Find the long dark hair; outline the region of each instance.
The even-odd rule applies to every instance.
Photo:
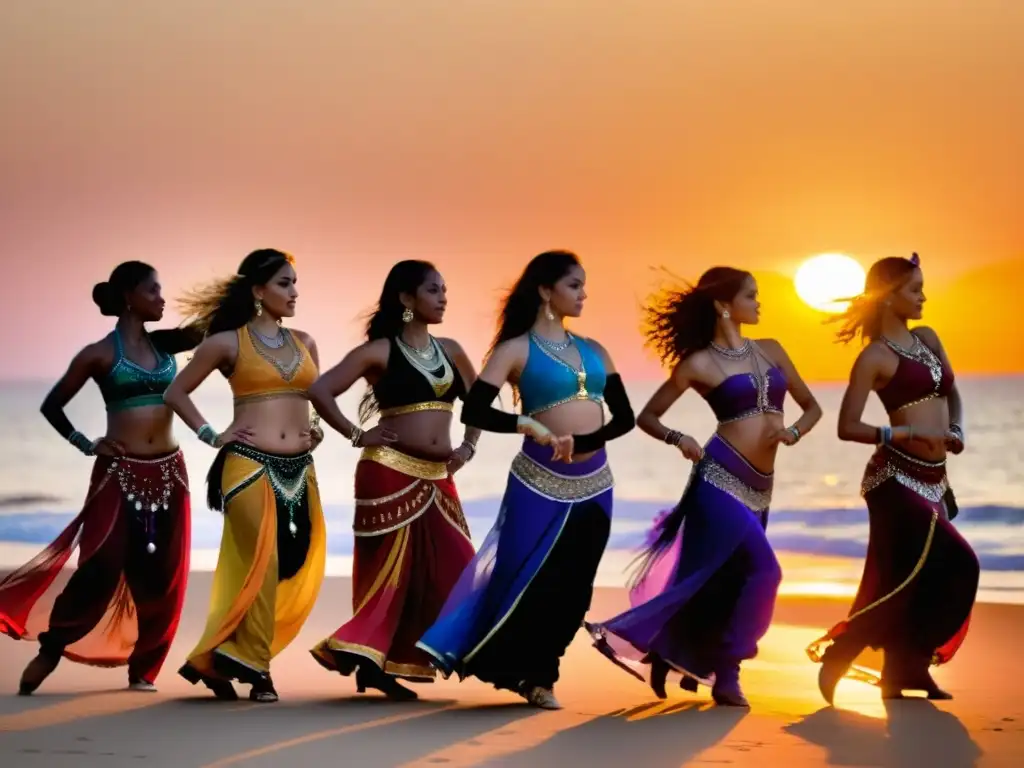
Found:
[[[730,267],[716,266],[703,273],[695,286],[685,283],[685,287],[673,286],[664,288],[650,296],[644,307],[643,331],[647,346],[654,350],[665,366],[671,367],[681,362],[694,353],[708,347],[713,339],[718,318],[714,302],[729,302],[739,293],[751,273]]]
[[[920,265],[918,253],[913,253],[911,258],[895,257],[887,257],[873,263],[866,276],[865,289],[861,295],[852,298],[846,311],[841,314],[827,318],[824,322],[828,323],[839,322],[843,324],[835,336],[839,343],[848,343],[859,335],[863,343],[878,339],[881,335],[881,325],[883,305],[886,298],[903,284]]]
[[[103,316],[121,317],[128,312],[127,295],[157,271],[154,267],[141,261],[133,260],[118,264],[112,271],[108,280],[95,284],[92,290],[92,298]],[[192,327],[187,326],[182,328],[154,330],[148,334],[154,347],[167,354],[176,354],[194,349],[201,340],[202,334]]]
[[[280,269],[286,265],[295,263],[291,255],[275,249],[261,249],[252,252],[242,261],[235,275],[214,282],[185,294],[178,302],[181,312],[188,320],[188,324],[206,335],[212,335],[219,332],[238,329],[250,321],[255,312],[255,300],[252,288],[267,284]]]
[[[400,335],[405,324],[403,318],[405,307],[400,298],[402,294],[414,295],[424,283],[430,273],[438,271],[432,263],[421,260],[403,260],[393,266],[386,277],[377,304],[368,314],[365,330],[365,337],[368,342],[380,339],[393,339]],[[361,423],[367,422],[379,409],[371,387],[368,387],[359,404],[358,414]]]
[[[527,333],[536,321],[542,302],[539,291],[540,287],[552,287],[560,280],[575,266],[580,266],[580,261],[574,253],[563,250],[555,250],[542,253],[534,257],[529,263],[501,303],[497,329],[487,353],[488,357],[500,343]]]

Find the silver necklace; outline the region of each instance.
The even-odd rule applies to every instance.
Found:
[[[411,355],[415,357],[418,363],[435,371],[439,366],[439,352],[436,340],[432,337],[428,337],[428,343],[426,348],[418,348],[410,345],[399,336],[396,337],[400,347],[407,356]]]
[[[743,359],[750,355],[751,349],[751,344],[749,339],[745,339],[741,347],[737,348],[725,347],[713,341],[710,344],[711,349],[723,357],[730,359]]]
[[[550,350],[556,352],[564,351],[571,347],[573,343],[572,335],[567,333],[564,341],[557,342],[541,336],[532,330],[531,334],[537,343]]]
[[[401,352],[406,358],[430,384],[436,397],[441,397],[450,387],[454,380],[454,372],[436,339],[430,336],[431,356],[431,361],[426,360],[417,350],[406,343],[400,337],[396,337]]]
[[[270,349],[279,349],[285,345],[285,337],[283,329],[279,327],[277,334],[273,337],[269,337],[263,334],[257,329],[250,326],[250,329],[260,342]]]

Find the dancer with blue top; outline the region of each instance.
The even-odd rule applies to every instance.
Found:
[[[613,479],[603,445],[633,429],[634,417],[621,380],[608,353],[595,341],[574,335],[563,328],[564,318],[580,316],[585,298],[585,274],[576,255],[555,250],[534,257],[507,297],[486,366],[466,397],[462,422],[486,431],[524,434],[523,450],[514,458],[496,524],[448,597],[439,618],[419,642],[443,675],[471,676],[517,693],[537,708],[560,709],[552,689],[559,676],[559,663],[589,608],[595,575],[610,533]],[[490,405],[506,382],[511,384],[522,415],[497,410]],[[612,418],[605,424],[603,404],[607,404]]]

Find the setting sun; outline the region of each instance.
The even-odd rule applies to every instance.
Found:
[[[865,282],[865,272],[862,266],[851,257],[840,254],[823,254],[811,258],[801,264],[794,278],[795,289],[799,297],[812,308],[824,312],[835,313],[844,311],[849,303],[841,300],[855,296],[863,291]]]

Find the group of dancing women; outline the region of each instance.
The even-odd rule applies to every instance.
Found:
[[[161,321],[165,304],[156,269],[138,261],[122,263],[92,291],[94,302],[116,322],[110,334],[80,350],[40,408],[57,433],[94,462],[85,504],[65,530],[35,558],[0,581],[0,632],[39,644],[19,683],[22,695],[32,694],[64,659],[93,666],[127,666],[129,689],[152,692],[178,628],[189,570],[190,530],[189,479],[173,430],[175,414],[216,452],[207,477],[207,505],[223,514],[223,532],[204,631],[178,673],[223,700],[237,700],[236,685],[247,685],[252,702],[276,702],[271,661],[297,637],[318,596],[325,572],[326,533],[313,456],[324,435],[320,420],[360,451],[354,479],[352,617],[310,650],[318,664],[398,701],[418,698],[410,683],[472,676],[547,710],[561,707],[554,692],[562,656],[581,627],[606,658],[665,698],[670,673],[687,692],[706,685],[719,706],[747,707],[739,672],[769,628],[783,571],[766,535],[778,446],[796,446],[821,418],[821,409],[780,342],[743,336],[760,319],[757,283],[749,272],[727,267],[710,268],[695,285],[662,290],[646,305],[645,337],[671,374],[636,417],[611,357],[602,345],[565,328],[584,309],[586,274],[574,253],[553,250],[533,257],[501,305],[497,328],[480,374],[457,341],[432,335],[447,309],[446,283],[433,264],[408,259],[392,267],[365,328],[365,341],[323,373],[314,338],[287,325],[298,300],[296,262],[285,252],[266,248],[247,255],[234,275],[184,295],[181,327],[149,331],[145,324]],[[862,480],[871,531],[863,576],[849,615],[807,649],[828,703],[843,676],[873,682],[887,699],[918,690],[935,699],[948,698],[929,671],[953,658],[966,633],[978,586],[979,560],[951,523],[958,509],[946,476],[945,457],[963,451],[962,404],[946,352],[932,328],[908,326],[923,316],[923,272],[916,256],[880,259],[868,272],[865,290],[840,317],[840,341],[863,340],[838,414],[839,439],[876,446]],[[602,621],[587,622],[596,574],[611,531],[614,483],[605,445],[636,427],[693,463],[681,500],[654,520],[629,581],[630,609]],[[482,432],[523,435],[493,527],[475,551],[453,477],[474,455]],[[718,423],[707,442],[662,423],[668,409],[690,388],[706,400]],[[95,440],[74,429],[63,408],[92,378],[108,411],[106,434]],[[222,430],[208,422],[191,397],[195,389],[218,371],[233,392],[233,421]],[[336,399],[361,380],[367,385],[356,415],[342,414]],[[872,390],[887,410],[889,424],[870,425],[861,417]],[[462,400],[463,440],[453,448],[451,425],[455,400]],[[788,427],[783,415],[787,392],[803,413]],[[518,412],[494,407],[506,383]],[[77,549],[77,566],[66,579],[61,573]],[[178,372],[175,356],[186,351],[192,359]]]

